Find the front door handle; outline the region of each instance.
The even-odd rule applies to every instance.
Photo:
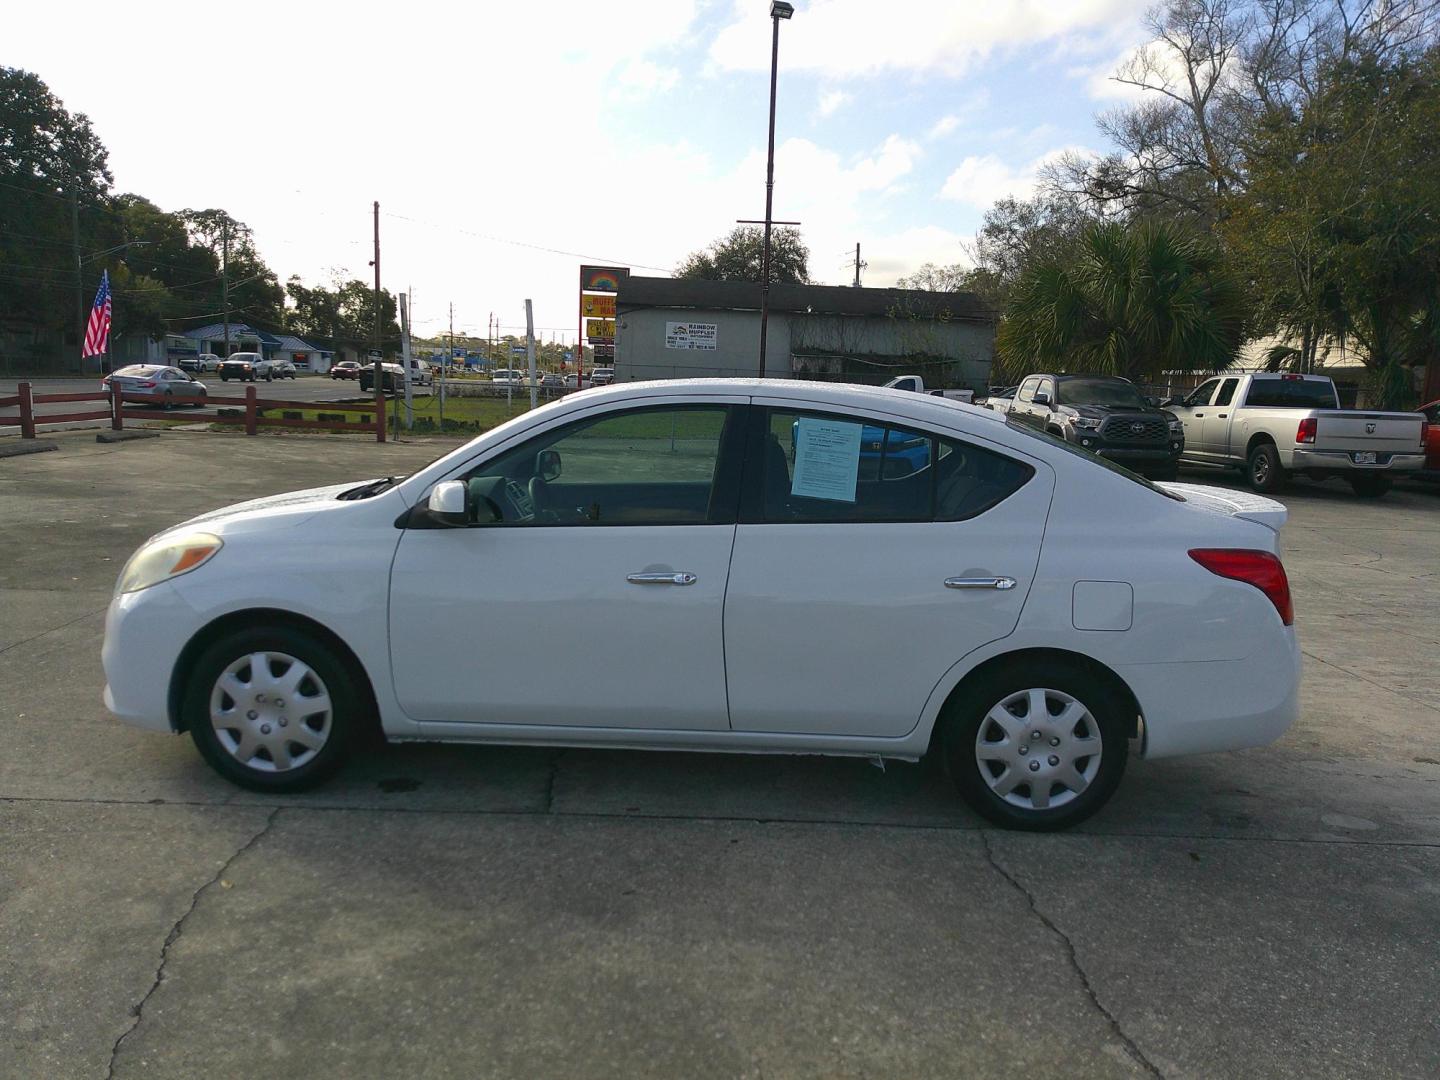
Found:
[[[1195,418],[1202,418],[1205,414],[1197,412],[1193,414]]]
[[[998,577],[953,577],[945,579],[944,584],[946,588],[957,589],[991,589],[1003,591],[1013,589],[1017,583],[1015,579],[1007,576]]]
[[[1218,414],[1217,418],[1222,419],[1227,418],[1228,414]]]
[[[644,572],[627,574],[627,579],[629,583],[640,585],[668,585],[685,586],[692,585],[698,580],[695,574],[688,572]]]

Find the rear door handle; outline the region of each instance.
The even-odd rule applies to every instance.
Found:
[[[698,580],[695,574],[688,572],[629,573],[626,580],[630,583],[640,585],[666,585],[687,586],[692,585]]]
[[[957,589],[991,589],[1003,591],[1013,589],[1017,584],[1015,579],[1007,576],[998,577],[953,577],[945,579],[944,584],[946,588]]]

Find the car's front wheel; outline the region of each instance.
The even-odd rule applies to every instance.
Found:
[[[1075,664],[1005,667],[962,689],[962,699],[947,706],[941,745],[949,775],[970,806],[992,822],[1008,828],[1046,832],[1071,827],[1094,813],[1112,796],[1123,774],[1128,754],[1129,720],[1122,695]]]
[[[259,791],[294,792],[314,787],[334,773],[350,750],[361,722],[362,703],[353,688],[358,680],[332,648],[300,630],[284,626],[241,630],[220,639],[205,650],[193,668],[183,700],[184,718],[200,754],[222,775],[240,786]]]

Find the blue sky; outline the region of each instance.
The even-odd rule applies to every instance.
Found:
[[[497,2],[321,5],[254,0],[240,20],[216,6],[143,0],[119,14],[113,5],[27,6],[9,14],[0,63],[36,70],[72,110],[88,112],[109,149],[118,189],[144,193],[166,208],[223,206],[254,227],[259,247],[277,273],[315,281],[368,274],[371,199],[381,200],[384,284],[414,292],[419,328],[433,333],[455,303],[457,328],[483,333],[491,311],[510,329],[523,323],[523,298],[532,297],[545,335],[573,334],[579,256],[665,270],[743,218],[762,216],[770,30],[767,0],[562,0],[520,5]],[[1038,163],[1067,148],[1103,149],[1093,116],[1124,98],[1105,77],[1144,37],[1135,0],[797,0],[795,19],[782,25],[775,216],[802,220],[815,278],[834,284],[851,280],[846,254],[862,243],[866,285],[887,285],[927,261],[956,262],[995,197],[1029,194]],[[92,15],[112,28],[106,37],[73,33]]]

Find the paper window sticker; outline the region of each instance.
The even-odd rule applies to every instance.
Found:
[[[862,424],[801,417],[795,424],[795,464],[791,490],[793,496],[851,503],[855,502],[860,459]]]

